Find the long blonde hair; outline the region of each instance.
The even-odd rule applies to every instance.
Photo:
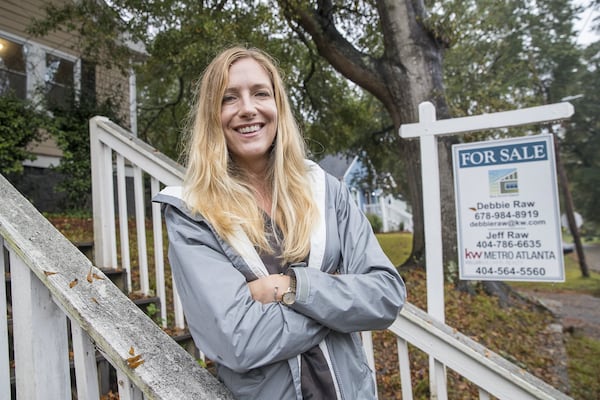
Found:
[[[282,251],[282,262],[297,262],[306,258],[310,249],[310,234],[318,215],[312,196],[307,174],[305,143],[294,118],[280,73],[274,60],[267,54],[256,48],[232,47],[219,54],[205,69],[197,91],[196,105],[191,110],[190,127],[186,130],[185,153],[187,168],[184,180],[184,199],[191,211],[200,214],[210,222],[217,234],[230,242],[237,227],[241,227],[254,245],[264,252],[273,253],[265,231],[263,214],[258,205],[254,189],[250,186],[243,170],[237,167],[229,155],[221,122],[222,99],[228,82],[229,68],[235,61],[250,57],[257,61],[265,70],[271,79],[278,114],[276,135],[273,147],[270,152],[267,185],[271,189],[272,203],[271,215],[282,234],[278,238]]]

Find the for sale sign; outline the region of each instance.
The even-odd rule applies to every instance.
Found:
[[[554,152],[552,135],[548,134],[511,139],[454,145],[453,154],[457,216],[459,267],[460,278],[466,280],[560,281],[564,281],[564,270]]]

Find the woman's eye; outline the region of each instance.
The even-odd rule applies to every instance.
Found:
[[[224,95],[222,101],[224,103],[229,103],[235,100],[235,97],[232,95]]]
[[[270,92],[266,91],[260,91],[255,94],[259,97],[270,97]]]

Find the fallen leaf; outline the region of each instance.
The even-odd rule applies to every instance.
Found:
[[[72,288],[78,284],[78,280],[77,278],[75,279],[74,280],[70,282],[69,287]]]
[[[48,271],[43,271],[46,276],[52,276],[50,275],[58,274],[58,272]]]
[[[104,280],[104,278],[95,273],[93,273],[93,277],[98,280]]]
[[[145,362],[142,358],[142,355],[140,354],[137,355],[132,357],[127,358],[127,363],[130,368],[134,369],[138,367],[144,363]]]

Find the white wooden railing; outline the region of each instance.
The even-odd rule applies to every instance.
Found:
[[[95,237],[97,265],[115,266],[117,257],[117,229],[114,217],[118,208],[122,264],[125,269],[129,268],[126,223],[125,196],[127,192],[126,165],[131,169],[134,182],[133,186],[136,208],[135,218],[144,218],[144,177],[149,178],[151,196],[156,193],[161,185],[181,185],[183,168],[107,119],[95,116],[90,122],[92,157]],[[402,394],[403,400],[413,399],[408,344],[413,345],[480,387],[480,399],[488,399],[492,396],[511,400],[520,399],[569,399],[569,397],[447,325],[437,321],[423,311],[408,303],[390,329],[397,337]],[[159,210],[153,208],[152,216],[155,262],[157,266],[156,292],[161,299],[161,306],[165,308],[164,284],[158,277],[164,277],[164,262],[157,257],[164,256],[162,248],[162,222]],[[446,399],[445,374],[432,374],[437,381],[433,385],[441,388],[438,392],[438,399]],[[163,315],[175,314],[175,324],[180,327],[185,325],[179,303],[175,300],[174,310],[167,310]],[[370,336],[367,332],[363,336],[366,350],[373,364],[373,352]],[[141,280],[147,280],[147,260],[139,259]],[[143,221],[135,224],[138,230],[137,237],[145,238]],[[145,253],[144,244],[138,244],[140,257]],[[115,202],[113,191],[115,185],[118,189],[118,196]],[[144,290],[151,291],[147,283],[143,283]]]
[[[104,394],[101,383],[105,382],[118,393],[121,400],[138,399],[232,399],[228,391],[188,353],[161,329],[73,245],[52,226],[4,177],[0,175],[0,275],[10,281],[10,285],[0,284],[0,399],[38,400],[97,399]],[[110,382],[111,376],[116,376],[114,383]],[[75,379],[71,379],[73,367]]]
[[[395,204],[388,204],[386,197],[382,196],[377,203],[364,205],[365,210],[363,211],[367,214],[374,214],[380,217],[382,221],[382,232],[397,232],[402,226],[403,230],[412,232],[413,229],[412,224],[412,215]]]

